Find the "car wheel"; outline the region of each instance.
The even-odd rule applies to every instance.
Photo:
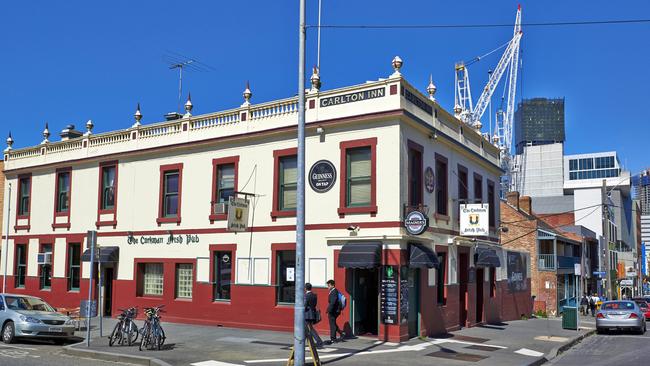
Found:
[[[15,338],[15,330],[14,323],[10,321],[4,325],[4,326],[2,330],[2,340],[3,342],[8,344],[13,343],[13,342]]]

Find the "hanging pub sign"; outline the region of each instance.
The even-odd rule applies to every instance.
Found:
[[[425,169],[424,176],[424,184],[425,188],[428,193],[433,193],[433,192],[435,188],[435,178],[433,170],[430,166]]]
[[[414,210],[407,213],[404,222],[404,226],[409,234],[414,235],[419,235],[426,231],[429,225],[428,217],[421,212],[416,210]]]
[[[313,190],[319,193],[323,193],[329,191],[333,186],[336,180],[336,170],[334,166],[330,161],[326,160],[321,160],[312,165],[309,172],[309,184]]]
[[[248,217],[249,209],[249,201],[243,198],[233,197],[231,196],[229,199],[227,221],[227,230],[234,232],[243,232],[247,230]]]
[[[489,204],[462,204],[460,207],[460,236],[489,236]]]

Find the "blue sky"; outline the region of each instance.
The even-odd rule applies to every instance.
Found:
[[[0,119],[2,140],[11,129],[18,148],[39,143],[46,120],[54,137],[69,122],[80,128],[91,118],[97,132],[130,127],[136,103],[141,102],[144,123],[160,121],[165,113],[176,110],[178,76],[162,59],[169,50],[198,59],[214,67],[215,71],[185,73],[184,90],[191,90],[196,114],[239,106],[246,80],[250,80],[254,103],[287,97],[296,94],[298,1],[117,1],[105,2],[73,1],[58,2],[36,1],[3,3],[3,20],[0,24],[2,55],[0,59],[0,102],[5,113]],[[650,23],[631,25],[523,28],[523,89],[518,90],[518,97],[566,97],[567,153],[618,150],[622,162],[634,172],[650,165],[648,154],[650,119],[645,107],[650,99],[649,37]],[[457,60],[468,60],[507,42],[513,31],[509,28],[482,29],[366,30],[323,29],[322,38],[321,75],[325,90],[389,76],[392,56],[400,55],[404,61],[403,75],[423,91],[431,73],[438,88],[437,98],[447,110],[453,107],[453,66]],[[420,24],[513,23],[518,1],[434,1],[430,0],[370,1],[323,0],[323,24]],[[524,23],[529,22],[650,18],[650,3],[643,1],[589,1],[522,1]],[[498,54],[471,66],[470,72],[475,98],[486,81],[488,69],[496,67]],[[316,32],[308,31],[308,65],[314,65],[316,56]],[[316,23],[317,0],[307,0],[309,24]]]

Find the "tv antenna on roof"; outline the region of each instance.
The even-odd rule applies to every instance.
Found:
[[[165,55],[163,55],[163,60],[169,65],[169,69],[178,69],[179,71],[178,107],[178,112],[181,113],[182,101],[182,85],[183,69],[187,69],[187,71],[204,72],[208,72],[216,70],[211,66],[193,58],[187,57],[179,53],[167,50]]]

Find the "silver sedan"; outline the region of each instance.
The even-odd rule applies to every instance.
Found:
[[[633,301],[606,301],[601,306],[596,317],[596,328],[598,333],[601,333],[607,330],[613,329],[628,330],[634,330],[642,334],[644,334],[646,330],[646,325],[645,316],[637,304]]]
[[[64,341],[74,335],[75,327],[72,320],[67,316],[57,313],[54,308],[41,299],[36,297],[23,295],[5,294],[0,294],[0,320],[2,341],[6,343],[12,343],[18,337],[51,338],[58,342]]]

